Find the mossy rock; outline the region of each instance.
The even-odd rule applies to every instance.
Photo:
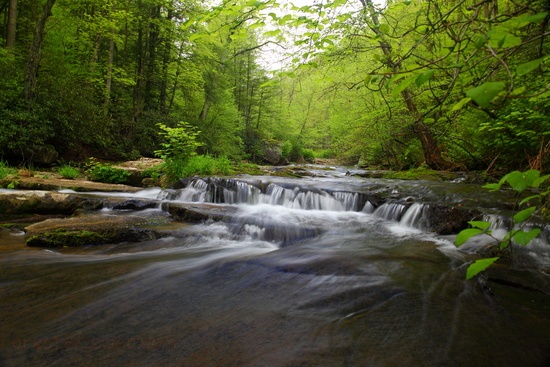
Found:
[[[429,169],[413,169],[405,171],[389,171],[385,172],[382,176],[384,178],[391,179],[414,180],[443,181],[450,181],[460,177],[456,172],[440,171],[433,170]]]
[[[82,197],[75,195],[55,192],[39,191],[14,191],[0,194],[0,213],[5,214],[72,214],[78,209],[86,209],[91,210],[100,209],[103,205],[102,199],[98,198],[92,198]]]
[[[102,215],[98,214],[60,219],[49,219],[26,227],[25,230],[27,234],[27,245],[41,247],[69,247],[89,245],[108,244],[124,242],[138,242],[156,239],[160,237],[159,233],[149,228],[142,228],[158,218],[147,219],[134,216]]]
[[[36,235],[27,239],[27,245],[35,247],[74,247],[88,245],[93,245],[107,243],[106,238],[95,232],[83,230],[81,231],[69,231],[60,230],[53,232],[48,232],[41,235]]]

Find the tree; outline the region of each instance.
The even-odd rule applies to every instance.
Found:
[[[11,49],[15,48],[16,38],[17,12],[17,0],[9,0],[8,17],[8,23],[6,29],[6,48]]]
[[[57,0],[46,0],[35,28],[33,41],[28,55],[25,76],[24,96],[28,106],[32,109],[32,104],[35,97],[36,90],[36,86],[40,64],[40,60],[41,58],[40,53],[44,37],[46,21],[52,15],[51,11],[56,1]]]

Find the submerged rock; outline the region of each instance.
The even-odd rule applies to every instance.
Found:
[[[192,204],[180,203],[163,203],[162,208],[163,210],[168,212],[175,220],[191,222],[193,223],[200,222],[207,220],[211,220],[220,221],[229,216],[235,213],[237,209],[235,207],[204,203],[196,203]]]
[[[152,229],[143,227],[151,222],[151,219],[134,216],[102,215],[98,214],[60,219],[48,219],[44,221],[30,225],[25,228],[26,236],[26,242],[28,246],[46,247],[67,247],[116,243],[125,242],[140,242],[159,238],[160,234]]]
[[[468,221],[471,221],[480,216],[482,214],[479,210],[460,207],[446,206],[434,204],[429,205],[425,213],[428,226],[430,230],[442,235],[455,234],[469,227]]]

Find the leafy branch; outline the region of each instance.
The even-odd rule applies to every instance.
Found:
[[[511,224],[508,231],[501,240],[493,236],[490,227],[491,222],[483,221],[473,221],[467,222],[473,227],[461,231],[457,236],[455,240],[455,245],[459,247],[470,239],[471,237],[482,234],[488,235],[492,238],[500,243],[500,251],[510,247],[512,242],[522,246],[526,246],[541,233],[540,228],[533,228],[529,230],[523,229],[531,218],[541,209],[531,204],[537,201],[542,202],[545,197],[550,193],[550,189],[521,198],[521,194],[528,189],[539,189],[543,183],[549,179],[550,175],[541,176],[541,172],[533,169],[524,172],[514,171],[504,176],[499,182],[485,185],[482,187],[494,191],[501,190],[503,185],[508,184],[517,194],[517,198]],[[466,279],[470,279],[490,266],[500,258],[498,257],[480,259],[469,265],[467,270]],[[527,206],[524,210],[520,208]]]

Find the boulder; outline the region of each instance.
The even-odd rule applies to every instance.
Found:
[[[429,229],[430,230],[442,235],[455,234],[469,227],[468,221],[472,221],[481,216],[481,212],[475,209],[452,206],[447,206],[436,204],[430,204],[426,210],[425,214]]]
[[[264,148],[264,156],[266,161],[274,165],[279,164],[281,160],[281,147],[277,145],[266,145]]]

